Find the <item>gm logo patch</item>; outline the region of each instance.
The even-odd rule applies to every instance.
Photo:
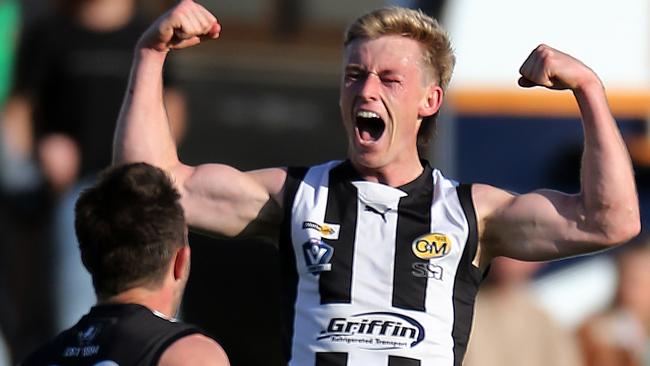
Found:
[[[303,252],[307,267],[307,270],[314,275],[316,275],[324,271],[331,271],[331,265],[330,261],[334,252],[334,248],[320,240],[313,238],[303,244]]]
[[[451,246],[452,244],[450,239],[447,235],[440,233],[429,233],[414,240],[412,244],[412,250],[416,257],[427,260],[434,258],[440,258],[445,256],[451,252]]]

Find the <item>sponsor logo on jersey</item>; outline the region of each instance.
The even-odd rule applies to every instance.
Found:
[[[422,259],[440,258],[448,255],[451,251],[452,244],[450,239],[447,235],[440,233],[430,233],[419,237],[412,242],[412,250],[415,256]]]
[[[93,341],[101,330],[102,326],[99,324],[94,324],[89,326],[84,330],[78,332],[77,337],[78,347],[66,347],[63,352],[63,357],[69,358],[90,357],[97,355],[100,349],[100,345],[93,344]]]
[[[91,325],[83,331],[79,331],[77,335],[78,340],[79,344],[87,344],[91,342],[92,342],[99,332],[99,331],[101,327],[100,325]]]
[[[411,273],[414,277],[435,279],[441,281],[443,280],[443,267],[433,264],[426,262],[418,262],[416,263],[412,263],[412,269]]]
[[[303,252],[308,271],[313,274],[316,275],[324,271],[331,271],[331,265],[330,261],[334,251],[334,248],[319,239],[313,238],[303,244]]]
[[[365,207],[365,211],[367,212],[371,212],[379,216],[383,219],[384,222],[387,222],[386,214],[388,214],[392,209],[389,207],[384,209],[380,209],[370,205],[366,204]]]
[[[100,345],[87,345],[79,347],[66,347],[63,352],[63,357],[68,358],[77,358],[92,357],[98,354],[100,349]]]
[[[368,350],[389,350],[413,348],[425,338],[425,331],[422,325],[416,320],[405,315],[389,312],[370,312],[353,315],[345,318],[331,318],[326,329],[322,330],[317,338],[318,341],[336,344],[345,344]]]
[[[302,227],[304,229],[309,229],[316,230],[320,234],[322,238],[333,240],[337,240],[339,236],[340,229],[340,225],[334,224],[328,224],[326,223],[320,224],[310,221],[304,221]]]

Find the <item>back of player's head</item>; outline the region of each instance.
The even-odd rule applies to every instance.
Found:
[[[82,193],[76,204],[75,211],[75,226],[83,263],[92,276],[95,290],[99,298],[109,297],[134,287],[143,286],[151,288],[160,285],[176,250],[186,244],[186,227],[183,210],[179,202],[180,197],[169,177],[160,169],[144,163],[135,163],[110,168],[104,171],[96,184]]]

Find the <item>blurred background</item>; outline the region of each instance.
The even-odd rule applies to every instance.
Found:
[[[223,162],[244,170],[271,166],[304,165],[345,157],[346,147],[338,109],[342,33],[349,22],[370,9],[391,4],[420,8],[439,19],[450,33],[458,61],[428,158],[448,176],[464,182],[485,182],[520,193],[543,187],[574,193],[578,191],[582,135],[578,112],[571,93],[517,88],[518,67],[536,45],[543,42],[577,57],[595,70],[606,86],[611,106],[632,154],[644,223],[650,214],[650,3],[646,0],[548,0],[542,3],[530,0],[406,0],[398,1],[376,0],[201,0],[223,24],[220,40],[171,54],[165,73],[165,98],[182,159],[187,163]],[[174,3],[166,0],[0,0],[0,366],[14,364],[46,339],[74,323],[94,302],[90,279],[79,261],[72,225],[72,208],[79,191],[109,162],[112,133],[126,83],[133,45],[148,23]],[[650,365],[650,256],[645,231],[638,239],[614,251],[549,263],[528,264],[504,259],[496,261],[477,303],[476,320],[466,365]],[[254,241],[225,241],[192,234],[193,268],[182,311],[183,319],[203,326],[222,343],[233,365],[279,365],[279,276],[277,250],[269,243]]]

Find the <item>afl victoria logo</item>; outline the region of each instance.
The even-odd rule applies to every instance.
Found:
[[[440,258],[445,256],[451,252],[452,243],[450,239],[447,235],[440,233],[429,233],[414,240],[412,244],[412,251],[416,257],[427,260],[434,258]]]

